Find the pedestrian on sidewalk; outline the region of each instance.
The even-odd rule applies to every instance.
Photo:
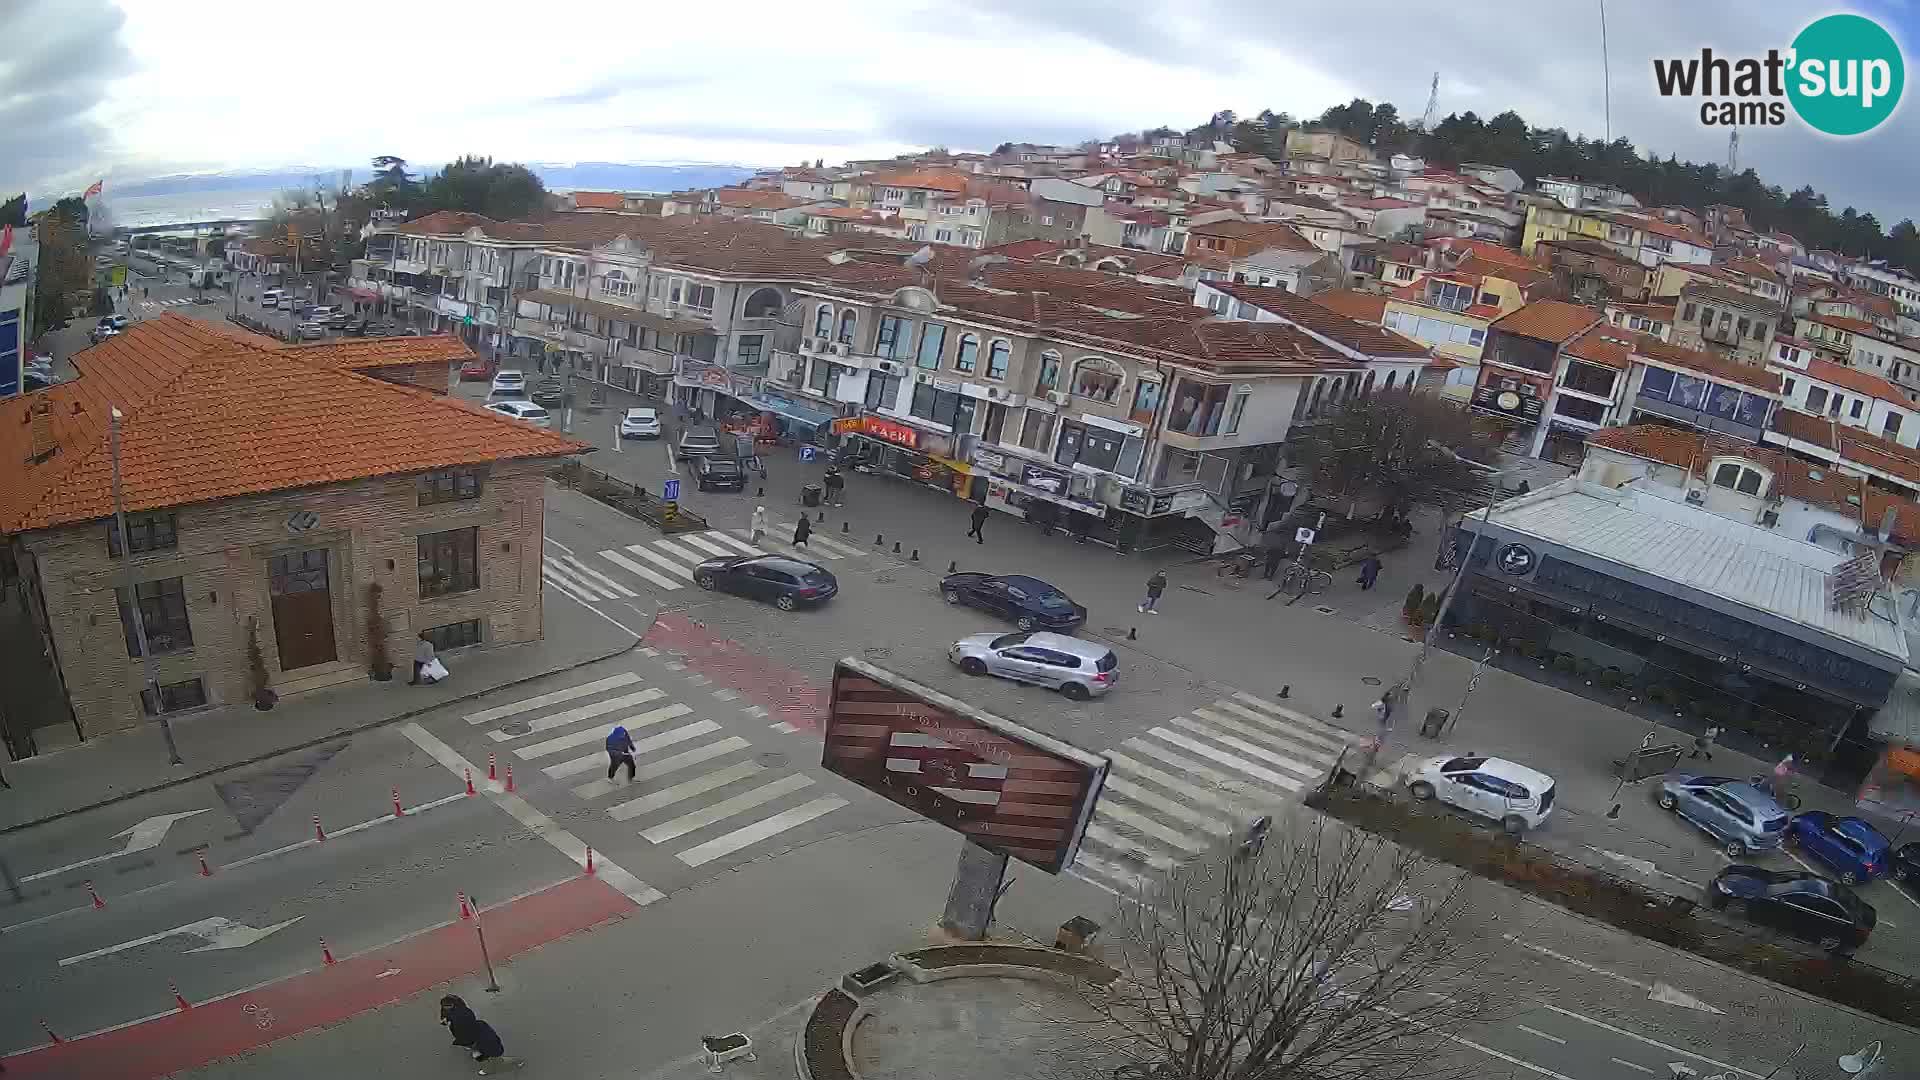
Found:
[[[971,524],[967,536],[976,539],[977,543],[984,544],[984,538],[981,530],[988,519],[990,512],[983,503],[976,505],[971,514]]]
[[[797,547],[808,546],[808,542],[812,529],[811,523],[804,510],[799,517],[794,529],[792,541],[792,546]]]
[[[1693,748],[1688,758],[1697,758],[1703,756],[1710,762],[1713,757],[1711,750],[1721,733],[1721,729],[1717,726],[1709,726],[1703,733],[1695,738]]]
[[[750,543],[758,544],[767,531],[767,516],[764,506],[756,506],[751,516],[750,525]]]
[[[1147,582],[1145,599],[1138,608],[1139,612],[1157,614],[1157,604],[1166,587],[1167,577],[1163,569],[1157,569]]]
[[[1276,543],[1268,546],[1265,551],[1264,560],[1263,578],[1267,580],[1273,580],[1279,567],[1285,557],[1284,549]]]
[[[1370,554],[1361,564],[1357,583],[1361,585],[1363,591],[1369,590],[1373,587],[1381,569],[1382,565],[1377,556]]]
[[[606,779],[611,781],[620,767],[624,765],[627,770],[629,784],[635,780],[636,764],[634,757],[634,743],[630,734],[623,725],[616,725],[608,735],[605,744],[610,760]]]
[[[827,500],[831,505],[838,507],[843,505],[843,495],[844,477],[835,465],[829,465],[822,478]]]
[[[415,655],[413,659],[413,674],[409,685],[423,685],[422,673],[426,666],[435,660],[435,648],[424,630],[418,637],[415,647]]]
[[[1789,783],[1795,767],[1795,755],[1789,753],[1778,762],[1772,771],[1773,781],[1773,794],[1776,800],[1784,803],[1788,793]]]
[[[441,1022],[448,1027],[454,1045],[470,1051],[475,1062],[503,1062],[504,1046],[497,1032],[488,1024],[479,1018],[461,998],[455,995],[444,995],[440,1003]],[[479,1070],[479,1075],[487,1075],[488,1069],[484,1067]]]

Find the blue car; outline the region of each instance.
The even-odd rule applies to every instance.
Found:
[[[1835,870],[1840,881],[1849,885],[1855,885],[1885,875],[1889,870],[1890,841],[1859,817],[1836,817],[1823,811],[1808,811],[1795,817],[1789,826],[1788,840],[1807,854]]]

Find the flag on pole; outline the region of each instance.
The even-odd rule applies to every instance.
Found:
[[[83,200],[91,198],[101,193],[103,188],[104,180],[98,180],[86,189],[82,195]]]

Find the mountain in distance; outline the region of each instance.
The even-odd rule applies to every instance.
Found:
[[[755,169],[733,164],[687,162],[658,164],[601,162],[535,163],[528,165],[552,191],[605,190],[665,192],[732,185],[752,176]],[[109,195],[129,198],[173,194],[296,189],[311,190],[317,181],[331,189],[344,167],[294,165],[269,169],[230,170],[201,174],[174,174],[127,181],[108,180]],[[409,171],[423,178],[441,169],[439,164],[409,164]],[[352,183],[364,183],[371,171],[363,166],[349,169]]]

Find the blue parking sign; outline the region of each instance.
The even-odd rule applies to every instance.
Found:
[[[668,479],[664,482],[663,499],[669,502],[677,501],[679,495],[680,479]]]
[[[799,453],[801,462],[811,462],[815,460],[817,451],[816,447],[808,445],[801,447]]]

